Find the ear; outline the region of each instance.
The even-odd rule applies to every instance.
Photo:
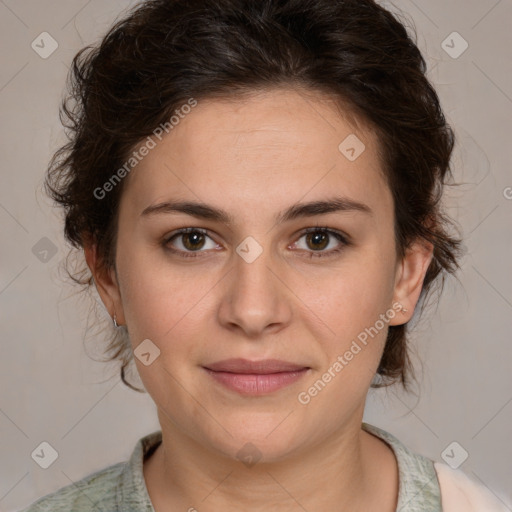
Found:
[[[433,256],[433,245],[422,239],[413,243],[406,250],[404,258],[398,262],[395,280],[394,297],[394,302],[400,303],[407,312],[398,314],[388,323],[391,325],[400,325],[409,321],[412,317],[421,292],[425,276]]]
[[[120,326],[126,323],[123,310],[121,296],[118,284],[117,276],[114,268],[106,269],[97,251],[97,245],[93,243],[84,246],[84,253],[87,264],[93,276],[95,285],[103,303],[112,318],[116,315],[116,320]]]

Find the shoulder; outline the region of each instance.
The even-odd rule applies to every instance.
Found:
[[[394,452],[398,463],[399,473],[399,493],[397,510],[404,510],[418,512],[430,511],[457,512],[511,512],[510,508],[494,495],[488,488],[472,479],[461,470],[455,470],[446,464],[434,461],[410,450],[391,434],[377,427],[363,423],[363,429],[378,436],[389,444]]]
[[[114,512],[132,510],[143,512],[154,512],[145,484],[143,472],[144,458],[149,455],[160,443],[162,438],[161,431],[156,431],[138,440],[129,460],[115,464],[90,474],[82,479],[58,490],[39,499],[21,512]]]
[[[506,512],[510,510],[494,496],[487,488],[471,479],[465,473],[460,470],[455,470],[443,463],[435,462],[434,465],[437,475],[441,491],[443,511],[450,512]]]
[[[126,464],[121,462],[98,471],[87,476],[79,481],[66,486],[39,499],[21,512],[68,512],[72,510],[74,512],[113,512],[117,510],[116,503],[116,489],[120,480],[123,470]]]

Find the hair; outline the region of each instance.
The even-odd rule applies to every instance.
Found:
[[[280,86],[330,94],[374,130],[378,137],[382,167],[394,201],[395,240],[398,257],[403,257],[412,242],[422,239],[434,245],[433,257],[424,279],[420,302],[437,282],[442,286],[446,275],[456,273],[461,241],[448,233],[455,223],[444,214],[441,205],[442,192],[451,177],[450,162],[455,137],[443,114],[438,96],[426,76],[426,62],[400,18],[371,0],[148,0],[135,6],[113,25],[98,45],[86,46],[75,55],[68,77],[68,92],[61,105],[60,117],[69,141],[55,152],[48,167],[45,184],[47,194],[65,210],[64,235],[76,250],[94,242],[103,268],[115,268],[118,205],[127,180],[122,180],[100,199],[95,194],[125,163],[136,146],[174,115],[177,108],[190,101],[223,97],[236,99],[248,94]],[[412,368],[407,345],[407,325],[390,326],[374,388],[400,382],[407,389]],[[124,377],[132,356],[127,331],[114,333],[106,350],[110,360],[120,360],[122,382],[135,389]],[[69,273],[73,280],[88,289],[94,280],[85,265],[80,272]]]

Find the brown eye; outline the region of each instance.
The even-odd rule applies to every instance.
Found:
[[[202,248],[205,241],[205,237],[202,233],[198,232],[191,232],[189,233],[185,233],[180,235],[183,246],[188,250],[194,251]]]
[[[294,244],[298,249],[303,249],[307,252],[307,256],[311,258],[316,257],[325,257],[334,256],[345,248],[351,244],[347,238],[340,233],[329,229],[316,227],[305,231],[299,239],[305,238],[305,247],[300,247],[299,240]],[[325,249],[330,247],[330,251]]]
[[[329,235],[324,232],[316,232],[308,233],[306,236],[306,240],[309,246],[313,250],[321,250],[325,249],[328,245],[329,239]]]
[[[205,249],[213,249],[217,246],[207,233],[207,232],[197,228],[186,228],[178,231],[164,240],[163,246],[170,251],[185,257],[194,257],[197,255],[192,253],[198,253],[197,256],[207,251]],[[210,247],[207,246],[209,239],[210,241]]]

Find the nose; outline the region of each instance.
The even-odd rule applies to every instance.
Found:
[[[233,331],[241,331],[247,338],[256,339],[267,333],[274,333],[286,327],[290,322],[292,315],[291,299],[293,295],[287,285],[282,267],[272,257],[269,251],[264,251],[253,261],[247,260],[237,254],[234,255],[233,267],[227,276],[222,298],[218,312],[219,321],[226,328]]]

